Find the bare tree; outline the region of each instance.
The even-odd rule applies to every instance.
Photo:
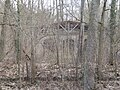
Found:
[[[111,4],[110,15],[110,60],[109,61],[110,65],[113,65],[114,63],[114,38],[116,26],[116,4],[117,0],[112,0]]]
[[[59,13],[60,15],[59,11],[58,6],[59,5],[57,0],[56,1],[56,6],[57,18],[57,29],[56,42],[57,42],[56,49],[57,53],[56,51],[57,57],[57,63],[56,61],[57,65],[59,65],[59,61],[60,63],[59,58],[59,32],[58,34],[59,26]]]
[[[20,6],[20,2],[21,1],[17,0],[17,23],[16,21],[17,25],[17,28],[15,32],[16,35],[15,40],[15,47],[16,57],[18,69],[18,70],[19,84],[18,89],[20,89],[21,84],[20,86],[21,82],[21,76],[20,69],[21,55],[21,47],[20,34],[21,30],[20,32],[20,8],[19,4]]]
[[[118,14],[119,12],[118,16],[119,14],[118,18],[119,22],[118,20],[118,28],[120,31],[120,0],[119,2],[119,10]]]
[[[101,17],[101,20],[98,27],[99,33],[99,42],[98,51],[98,55],[97,66],[98,64],[97,68],[98,72],[97,70],[98,74],[98,78],[99,80],[101,76],[102,78],[101,72],[103,64],[102,66],[103,59],[104,57],[103,58],[104,48],[104,25],[105,13],[107,0],[105,0],[104,3]]]
[[[86,51],[85,56],[84,71],[84,90],[93,90],[95,87],[95,77],[94,79],[95,75],[95,68],[96,54],[96,35],[98,22],[97,24],[96,20],[97,22],[98,10],[100,4],[100,0],[92,0],[91,3],[91,10],[89,18],[90,16],[89,25],[88,31],[89,29],[88,33]]]
[[[5,46],[5,45],[6,31],[7,27],[9,24],[9,20],[10,6],[10,0],[6,0],[5,3],[4,9],[3,20],[2,28],[1,32],[0,41],[0,61],[4,58],[5,54],[4,52]]]
[[[64,7],[63,9],[63,3],[64,5],[63,0],[59,0],[60,8],[60,13],[61,21],[65,20],[64,19],[63,14]]]
[[[83,63],[83,49],[84,35],[84,34],[83,21],[84,23],[83,19],[84,9],[84,6],[85,0],[81,0],[81,11],[80,15],[81,13],[80,26],[79,34],[78,43],[78,48],[76,60],[76,82],[78,79],[78,63],[81,62]]]
[[[33,4],[34,0],[29,0],[30,6],[30,28],[31,32],[30,30],[31,36],[31,59],[30,63],[31,67],[31,83],[34,83],[35,75],[35,53],[34,40],[35,42],[34,37],[34,32],[33,19]]]

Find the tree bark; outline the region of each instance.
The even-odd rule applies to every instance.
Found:
[[[84,33],[83,22],[83,18],[84,14],[83,16],[84,10],[84,6],[85,0],[81,0],[81,11],[80,15],[81,13],[80,26],[79,34],[78,43],[78,47],[77,45],[78,48],[76,60],[76,85],[78,82],[78,75],[79,77],[78,72],[78,66],[79,62],[83,63],[83,47],[84,37]]]
[[[91,3],[91,9],[90,16],[89,25],[88,32],[87,43],[85,55],[84,71],[84,90],[94,90],[95,86],[95,69],[96,53],[97,53],[96,50],[97,46],[96,48],[97,44],[96,46],[96,35],[98,23],[96,22],[98,17],[97,18],[98,14],[98,9],[100,4],[100,0],[92,0]]]
[[[112,0],[111,4],[110,17],[110,57],[109,64],[112,65],[114,64],[114,37],[116,24],[116,4],[117,0]]]
[[[3,59],[5,55],[4,51],[5,45],[5,40],[7,27],[9,23],[9,19],[8,21],[9,17],[10,7],[10,0],[6,0],[5,3],[4,10],[3,21],[1,33],[0,40],[0,61],[3,60]]]
[[[56,64],[57,63],[58,66],[60,62],[59,59],[59,32],[58,34],[59,28],[59,15],[60,17],[59,13],[60,14],[58,9],[58,5],[59,5],[57,0],[56,1],[56,5],[57,17],[57,30],[56,41],[56,43],[57,41],[56,48],[57,53],[56,51],[57,56],[56,54],[57,60]]]
[[[99,33],[99,40],[98,53],[97,67],[98,81],[100,79],[102,75],[101,76],[102,73],[101,72],[103,65],[102,64],[103,60],[104,48],[104,21],[105,17],[103,16],[105,16],[105,12],[107,0],[105,0],[104,3],[103,10],[102,11],[101,20],[98,27]]]
[[[16,33],[15,44],[16,58],[18,67],[18,71],[19,83],[18,89],[20,90],[21,84],[21,76],[20,69],[21,55],[21,47],[20,34],[20,8],[19,4],[20,6],[20,2],[21,1],[17,0],[17,28]]]
[[[119,2],[119,14],[118,18],[119,16],[118,20],[119,18],[118,23],[118,29],[120,33],[120,0]]]
[[[31,29],[30,33],[31,31],[31,62],[30,60],[31,68],[31,83],[34,83],[35,79],[35,49],[34,45],[35,41],[34,36],[33,23],[33,0],[30,0],[31,4],[30,5],[30,26],[33,26],[29,28]]]

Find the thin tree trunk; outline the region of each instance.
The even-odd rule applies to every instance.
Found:
[[[62,22],[64,18],[63,17],[63,0],[59,0],[60,8],[60,14],[61,20]]]
[[[116,23],[116,1],[118,0],[112,0],[111,4],[110,17],[110,57],[109,64],[112,65],[114,64],[114,39],[115,29],[116,25],[115,27]]]
[[[34,83],[35,75],[35,54],[34,41],[34,36],[33,23],[33,0],[31,0],[31,2],[30,6],[31,4],[30,8],[30,12],[31,16],[29,17],[31,17],[30,22],[30,26],[33,26],[29,29],[31,29],[31,63],[30,61],[31,65],[31,83]]]
[[[84,6],[85,0],[81,0],[81,14],[80,27],[79,33],[78,44],[78,48],[76,62],[76,85],[78,82],[78,75],[79,77],[78,72],[78,64],[79,62],[83,63],[83,41],[84,37],[83,39],[84,35],[83,24],[83,18]]]
[[[101,74],[102,66],[103,66],[102,63],[103,59],[104,47],[104,21],[105,17],[103,16],[105,16],[105,12],[107,0],[105,0],[104,3],[103,10],[102,11],[101,20],[98,27],[99,33],[99,41],[98,54],[97,66],[98,80],[99,80],[102,75],[101,76],[102,72]]]
[[[38,9],[37,9],[39,13],[40,7],[40,0],[38,0]]]
[[[44,0],[41,0],[41,9],[43,12],[44,7],[43,9]]]
[[[57,17],[57,32],[56,39],[57,37],[56,41],[57,43],[56,48],[57,54],[56,52],[57,56],[57,62],[56,62],[58,66],[60,62],[59,61],[59,32],[58,34],[59,28],[59,15],[58,4],[57,0],[56,1],[56,5]]]
[[[119,16],[118,20],[119,18],[118,23],[118,29],[120,33],[120,0],[119,2],[119,13],[118,16],[119,14],[118,18]]]
[[[20,74],[20,69],[21,55],[21,47],[20,34],[20,8],[19,4],[20,6],[20,2],[21,1],[17,0],[17,17],[18,15],[17,20],[17,25],[16,36],[15,43],[16,53],[16,57],[18,68],[19,84],[18,89],[20,90],[21,84],[21,74],[20,76],[21,72]]]

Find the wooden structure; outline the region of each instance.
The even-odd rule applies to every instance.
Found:
[[[45,53],[44,57],[46,57],[43,59],[47,60],[47,59],[51,62],[49,63],[54,62],[55,62],[54,59],[55,61],[57,57],[56,52],[57,54],[57,50],[58,48],[59,60],[62,65],[62,63],[71,64],[75,64],[75,60],[77,51],[77,46],[79,33],[80,27],[80,22],[70,21],[62,21],[64,22],[54,23],[48,28],[49,32],[47,35],[49,35],[45,38],[44,38],[43,42],[43,46],[45,50],[44,53]],[[87,29],[88,27],[85,23],[84,30],[84,39],[88,38],[87,37]]]

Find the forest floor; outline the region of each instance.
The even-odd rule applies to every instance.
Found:
[[[80,65],[78,72],[78,81],[76,81],[76,71],[75,67],[59,67],[56,65],[52,65],[52,66],[46,63],[47,64],[43,63],[42,65],[37,66],[36,71],[36,73],[34,83],[31,84],[30,81],[31,79],[26,76],[26,70],[22,70],[24,71],[24,76],[21,72],[21,83],[19,83],[19,79],[17,73],[17,64],[15,62],[11,61],[3,61],[5,62],[0,62],[0,90],[83,90],[83,71]],[[98,82],[96,82],[96,90],[120,90],[120,77],[118,72],[116,77],[114,70],[114,67],[110,66],[107,70],[103,70],[103,79]],[[18,88],[21,87],[21,89]],[[22,69],[22,66],[21,67]]]

